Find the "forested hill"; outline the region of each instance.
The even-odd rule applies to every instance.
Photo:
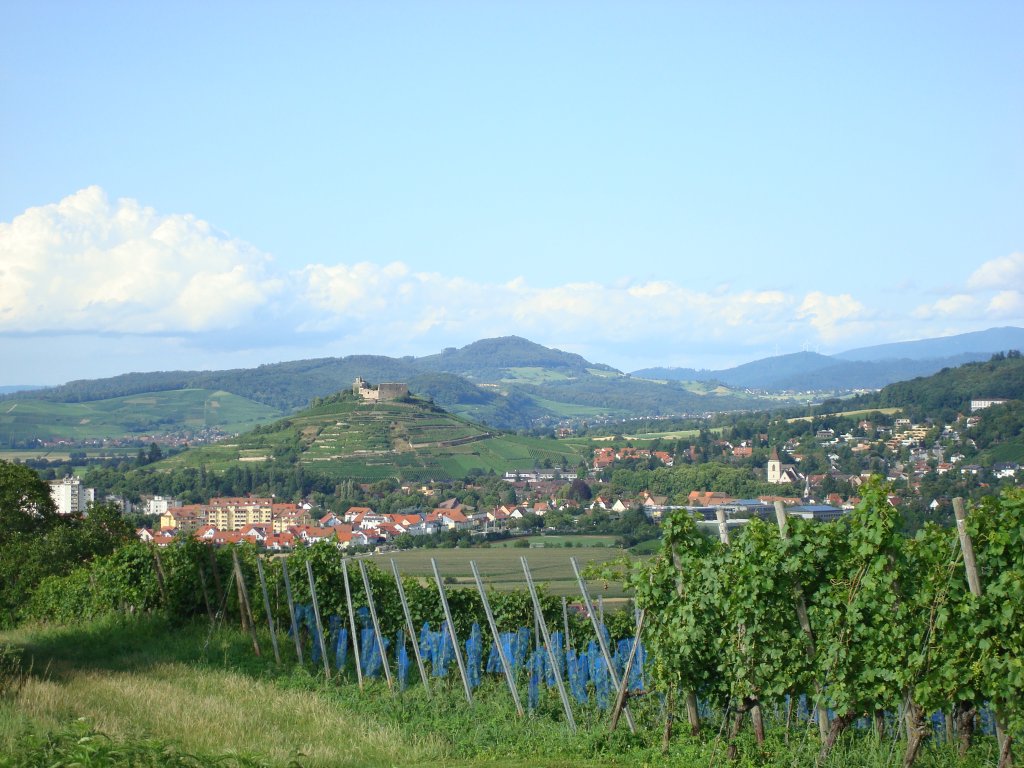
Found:
[[[429,398],[451,412],[504,429],[525,429],[571,416],[594,418],[669,415],[784,406],[787,402],[761,400],[717,386],[688,386],[679,382],[657,383],[632,378],[608,366],[514,336],[485,340],[422,358],[357,355],[340,358],[319,358],[222,371],[178,371],[126,374],[105,379],[73,381],[62,386],[9,395],[3,399],[82,403],[143,394],[188,389],[228,392],[285,413],[301,409],[314,399],[348,389],[357,376],[376,384],[388,381],[406,382],[413,394]]]
[[[37,399],[58,402],[86,402],[151,392],[185,389],[223,390],[284,411],[305,407],[314,397],[321,397],[349,387],[357,375],[372,381],[407,381],[418,373],[407,361],[381,356],[359,356],[340,358],[322,358],[263,365],[256,368],[215,371],[171,371],[127,374],[101,379],[73,381],[61,386],[7,395],[6,399]]]
[[[512,336],[478,341],[460,349],[448,349],[439,354],[419,358],[355,355],[338,358],[319,358],[263,365],[253,368],[216,371],[168,371],[145,373],[130,373],[102,379],[72,381],[64,385],[8,395],[12,399],[37,399],[58,402],[83,402],[152,392],[183,389],[223,390],[286,411],[303,407],[316,397],[322,397],[349,387],[357,376],[372,382],[390,381],[419,382],[418,391],[450,404],[458,402],[482,403],[493,398],[471,390],[473,385],[461,384],[436,374],[453,374],[481,382],[515,381],[526,369],[533,373],[526,377],[533,383],[539,378],[589,376],[588,370],[618,374],[611,366],[592,363],[578,355],[548,348],[519,337]]]
[[[1024,359],[1019,351],[995,354],[989,361],[966,364],[956,368],[947,368],[931,376],[890,384],[878,392],[841,402],[842,409],[899,407],[915,414],[925,414],[934,418],[951,419],[958,413],[968,413],[971,399],[988,398],[1024,399]],[[826,406],[835,406],[837,401],[829,401]]]
[[[484,381],[495,381],[506,378],[511,370],[523,368],[537,368],[572,376],[586,375],[591,370],[613,373],[620,373],[608,365],[591,363],[579,355],[545,347],[520,337],[512,336],[477,341],[460,349],[450,348],[438,354],[416,359],[416,366],[428,371],[453,373]]]

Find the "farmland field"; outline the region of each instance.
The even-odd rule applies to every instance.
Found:
[[[580,593],[568,558],[575,557],[582,571],[589,563],[604,563],[622,556],[625,550],[612,547],[535,547],[494,546],[487,548],[419,549],[374,555],[371,560],[381,568],[390,571],[390,560],[394,560],[402,574],[432,580],[431,558],[436,559],[439,571],[451,588],[466,587],[473,588],[475,584],[469,562],[475,561],[485,584],[500,590],[521,589],[525,587],[525,578],[520,558],[526,557],[535,582],[546,585],[551,594],[578,599]],[[602,580],[590,580],[587,585],[592,597],[620,601],[627,596],[619,584]],[[560,537],[565,539],[590,538],[586,537]],[[532,537],[533,542],[542,537]]]
[[[216,427],[227,432],[243,431],[278,417],[281,413],[274,409],[227,392],[198,389],[186,389],[75,403],[62,403],[29,399],[4,401],[0,410],[0,446],[12,440],[114,438],[137,434],[156,435],[178,430],[182,428],[197,429]]]

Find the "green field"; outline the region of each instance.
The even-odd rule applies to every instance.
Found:
[[[617,559],[625,554],[624,550],[605,546],[566,547],[552,546],[522,548],[511,546],[492,546],[488,548],[419,549],[373,555],[372,562],[390,572],[390,560],[394,560],[402,574],[433,580],[431,558],[436,559],[441,575],[452,588],[464,587],[476,588],[469,561],[474,561],[486,585],[502,590],[523,589],[526,584],[521,558],[526,558],[535,583],[544,584],[552,594],[580,598],[580,592],[569,561],[569,557],[575,557],[582,571],[590,563],[602,563]],[[596,579],[588,581],[588,588],[594,601],[599,597],[619,603],[627,596],[619,584]],[[591,538],[614,541],[614,537],[530,537],[531,543],[537,544],[550,538],[560,542]]]
[[[70,461],[70,449],[8,449],[0,448],[0,460],[13,461],[17,460],[22,461],[41,459],[60,461]],[[82,452],[89,458],[105,459],[110,458],[134,458],[137,454],[138,449],[134,447],[110,447],[102,448],[86,447],[74,449]]]
[[[553,548],[570,546],[575,547],[616,547],[617,537],[613,535],[587,534],[572,535],[550,534],[542,534],[526,537],[507,540],[493,543],[492,547],[513,547],[517,541],[528,541],[531,548]]]
[[[48,440],[57,439],[80,440],[94,438],[116,438],[134,435],[154,435],[213,427],[228,432],[240,432],[279,417],[281,413],[269,407],[223,391],[188,389],[143,394],[79,403],[60,403],[29,399],[0,401],[0,445],[8,445],[13,440],[39,439]]]
[[[546,369],[542,367],[512,367],[505,369],[510,375],[500,381],[510,383],[519,383],[538,384],[559,381],[570,381],[573,377],[560,372]]]
[[[591,418],[601,416],[624,416],[629,415],[627,410],[619,409],[566,403],[534,396],[534,401],[540,406],[564,418]]]
[[[838,412],[831,415],[843,417],[847,417],[866,416],[872,413],[881,413],[887,415],[893,415],[901,412],[901,408],[892,407],[890,408],[874,408],[853,410]],[[816,417],[812,416],[803,416],[785,419],[787,423],[804,422],[811,422]]]

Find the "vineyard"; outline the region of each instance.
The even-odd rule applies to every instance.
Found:
[[[374,482],[390,478],[424,482],[462,478],[473,472],[494,472],[500,474],[508,470],[529,470],[541,466],[575,468],[590,449],[586,440],[562,441],[499,433],[450,414],[440,412],[421,401],[369,403],[342,397],[322,403],[228,442],[203,446],[165,459],[157,469],[202,468],[217,473],[242,466],[278,465],[293,466],[335,481],[350,479],[362,482]]]
[[[590,577],[619,578],[634,597],[634,609],[603,613],[581,574],[576,596],[558,598],[535,585],[527,557],[521,560],[523,590],[487,590],[472,563],[474,582],[454,588],[434,562],[432,578],[403,576],[394,562],[340,557],[336,549],[321,545],[283,557],[264,558],[249,548],[214,550],[192,541],[162,551],[131,545],[68,576],[44,581],[26,612],[37,619],[69,623],[100,614],[161,612],[182,621],[205,616],[211,627],[236,624],[247,634],[253,657],[276,667],[301,666],[331,685],[356,686],[368,697],[411,696],[462,698],[470,709],[478,697],[505,697],[511,716],[559,722],[566,731],[619,728],[672,754],[681,744],[720,745],[720,757],[768,765],[779,744],[808,746],[800,764],[842,764],[852,745],[874,744],[881,764],[933,763],[941,749],[974,765],[1012,765],[1014,744],[1024,731],[1024,493],[1019,488],[965,511],[959,531],[927,527],[912,540],[903,536],[883,485],[872,483],[855,511],[836,523],[817,524],[780,515],[777,526],[759,520],[710,540],[684,512],[665,519],[662,552],[647,561],[592,564]]]

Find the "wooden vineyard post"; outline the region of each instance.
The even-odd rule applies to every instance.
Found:
[[[248,593],[238,558],[236,549],[232,548],[233,567],[237,585],[240,601],[240,611],[242,615],[242,619],[243,627],[247,626],[252,640],[255,655],[260,657],[261,653],[255,627],[249,603]]]
[[[232,575],[235,582],[235,589],[237,596],[237,600],[239,608],[240,622],[242,632],[248,632],[249,628],[249,623],[247,613],[244,604],[244,598],[242,594],[241,581],[234,573]]]
[[[262,592],[270,636],[276,664],[281,665],[281,657],[276,634],[273,616],[264,571],[262,565],[262,561],[258,556],[257,561],[257,570]]]
[[[564,647],[567,652],[570,648],[570,637],[568,613],[567,599],[564,595],[561,599],[564,636]]]
[[[158,549],[154,545],[153,552],[155,566],[155,570],[162,599],[165,608],[168,603],[168,598],[166,590],[166,579]]]
[[[964,565],[970,591],[975,598],[982,598],[982,589],[971,538],[966,528],[966,512],[962,496],[952,499],[958,534],[964,561]],[[997,711],[995,715],[996,734],[999,747],[999,768],[1012,765],[1012,738],[1006,729],[1006,722],[1004,713]]]
[[[982,593],[979,575],[977,569],[975,554],[973,548],[973,543],[966,529],[966,512],[963,499],[957,496],[953,501],[954,512],[956,520],[958,536],[963,556],[967,580],[971,594],[977,597],[981,597]]]
[[[331,674],[323,628],[316,591],[314,575],[311,562],[307,559],[306,567],[312,603],[314,611],[314,615],[325,674],[327,680],[331,680]]]
[[[208,587],[203,567],[201,563],[197,562],[197,568],[205,606],[209,618],[212,624],[215,620],[215,615],[211,604]]]
[[[558,659],[555,657],[546,622],[543,615],[539,599],[526,558],[521,556],[521,561],[537,619],[542,633],[552,671],[554,675],[558,692],[572,733],[576,733],[577,728],[569,700],[565,688]]]
[[[418,636],[415,629],[402,582],[396,563],[392,558],[391,564],[398,594],[403,611],[406,627],[413,649],[418,669],[423,685],[428,697],[432,696],[426,671],[420,650]]]
[[[393,692],[393,682],[384,646],[371,586],[365,564],[365,561],[359,560],[359,566],[367,600],[376,640],[381,658],[382,665],[389,690]]]
[[[797,588],[794,596],[795,606],[799,622],[806,639],[806,653],[809,661],[813,664],[816,654],[815,642],[807,611],[805,599],[801,589]],[[824,741],[828,734],[829,725],[827,709],[824,704],[821,683],[815,679],[816,699],[815,708],[820,738]],[[775,500],[774,507],[781,539],[786,542],[789,538],[788,529],[788,521],[783,503]]]
[[[289,612],[292,633],[294,641],[297,656],[297,660],[300,665],[304,664],[301,640],[299,634],[299,627],[296,618],[294,600],[287,565],[287,558],[282,559],[282,570]]]
[[[484,586],[475,562],[471,560],[470,565],[483,606],[491,634],[494,640],[507,684],[518,714],[520,718],[525,716],[510,664],[502,646],[499,630],[490,607]]]
[[[640,644],[646,613],[645,609],[641,609],[637,621],[637,627],[633,645],[631,649],[625,666],[621,683],[618,689],[609,730],[614,731],[617,726],[620,714],[625,703],[628,693],[629,678],[631,674],[638,648]]]
[[[348,616],[353,649],[353,654],[359,687],[362,691],[364,685],[361,665],[359,641],[357,630],[348,574],[347,563],[347,559],[342,555],[341,561]]]
[[[222,587],[218,565],[213,545],[207,545],[211,569],[218,605],[226,606],[226,595]]]
[[[570,562],[579,586],[585,609],[595,633],[600,651],[609,673],[613,688],[618,689],[620,681],[614,665],[597,616],[595,612],[587,589],[580,572],[575,557],[570,557]],[[627,703],[624,707],[624,712],[630,732],[636,734],[636,726]]]
[[[453,619],[437,564],[435,559],[431,557],[431,563],[434,574],[447,624],[449,635],[453,645],[454,653],[468,703],[472,704],[472,694],[464,661],[460,650]]]
[[[758,744],[762,744],[764,740],[764,730],[762,712],[759,704],[755,698],[750,706],[751,721],[755,732],[755,737]],[[725,510],[719,507],[716,511],[716,515],[721,543],[726,547],[730,546],[730,541]],[[742,710],[737,715],[735,731],[738,733],[738,727],[741,722]],[[745,634],[745,625],[741,624],[739,628],[741,634]],[[730,752],[735,751],[735,744],[730,744]]]

